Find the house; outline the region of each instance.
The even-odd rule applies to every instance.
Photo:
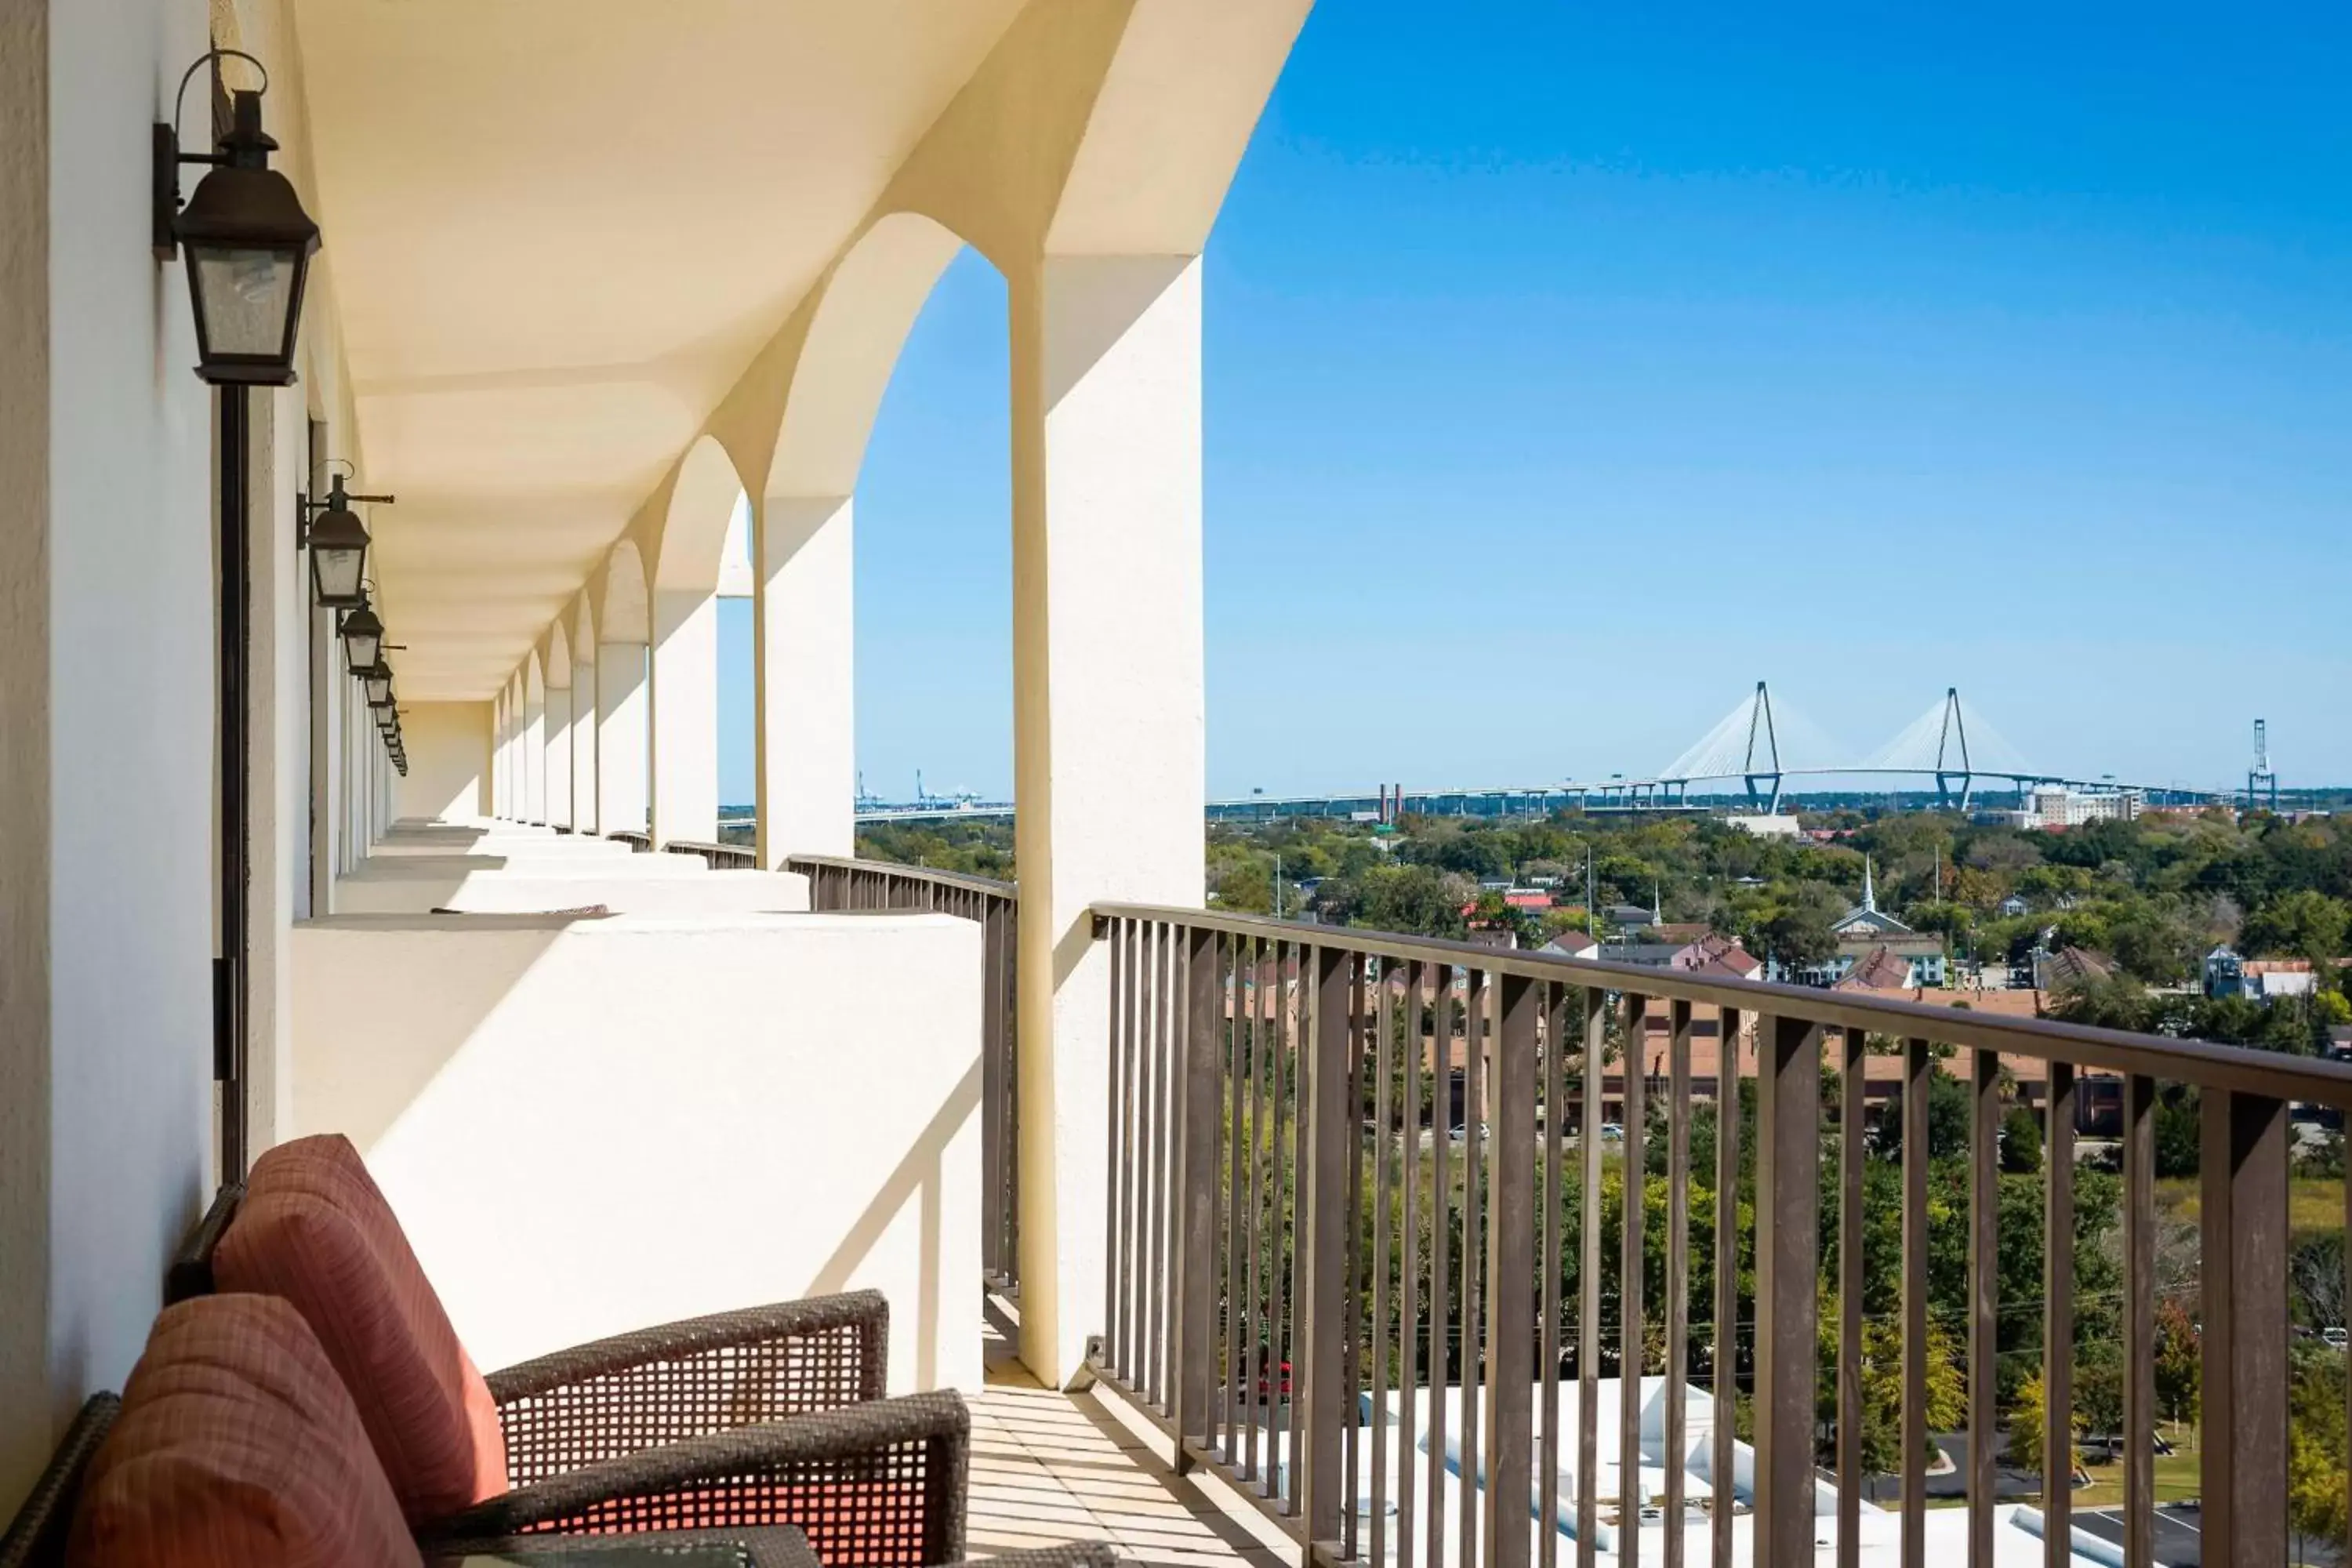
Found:
[[[1543,945],[1542,952],[1559,953],[1571,958],[1589,959],[1600,956],[1601,943],[1588,931],[1571,930],[1559,932]]]
[[[2243,994],[2242,959],[2230,947],[2224,943],[2209,952],[2202,962],[2202,992],[2210,1000]]]
[[[1899,955],[1887,944],[1882,943],[1874,947],[1848,967],[1830,987],[1834,990],[1846,991],[1853,990],[1895,992],[1910,990],[1912,967],[1909,960]]]
[[[2312,995],[2317,988],[2317,975],[2312,962],[2303,959],[2244,960],[2241,967],[2244,994],[2267,1003],[2289,995]]]
[[[2031,912],[2031,904],[2021,895],[2013,893],[2001,900],[1998,907],[1998,913],[2004,918],[2020,918]]]
[[[1668,966],[1710,976],[1752,980],[1759,978],[1764,967],[1761,960],[1748,952],[1737,939],[1709,931],[1675,952]]]
[[[1831,926],[1837,948],[1830,957],[1816,963],[1795,966],[1787,976],[1799,984],[1832,987],[1864,960],[1883,948],[1907,965],[1904,985],[1910,987],[1941,987],[1948,976],[1948,962],[1942,937],[1916,931],[1895,916],[1877,908],[1874,892],[1874,868],[1866,857],[1862,900]]]
[[[1657,912],[1653,910],[1629,904],[1619,904],[1607,909],[1604,916],[1612,924],[1622,929],[1643,929],[1661,923]]]
[[[2112,958],[2068,945],[2053,953],[2037,951],[2033,956],[2035,989],[2055,992],[2077,990],[2112,979],[2116,972]]]
[[[1507,907],[1533,912],[1544,912],[1553,908],[1554,900],[1550,892],[1539,888],[1515,887],[1506,889],[1502,896]]]

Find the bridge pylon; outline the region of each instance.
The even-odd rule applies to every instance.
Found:
[[[1935,766],[1939,806],[1951,809],[1950,782],[1956,776],[1959,782],[1958,811],[1964,814],[1969,811],[1974,784],[1964,712],[1956,686],[1948,688],[1942,713]]]
[[[1750,706],[1744,776],[1751,805],[1760,805],[1765,815],[1777,815],[1782,794],[1784,779],[1767,681],[1759,679]],[[1759,739],[1769,762],[1769,770],[1759,770],[1757,763]],[[1759,782],[1769,778],[1770,788],[1769,798],[1759,799]]]

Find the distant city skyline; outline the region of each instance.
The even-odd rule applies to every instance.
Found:
[[[1387,0],[1318,6],[1244,161],[1208,255],[1205,333],[1208,754],[1210,793],[1526,783],[1663,767],[1764,678],[1779,700],[1859,754],[1956,683],[2035,767],[2215,786],[2243,779],[2259,716],[2287,784],[2351,781],[2352,443],[2352,128],[2336,98],[2352,17],[2257,4],[2227,16],[2097,4],[2058,14],[2004,5],[1933,19],[1808,5],[1617,15],[1527,2],[1438,14]],[[1012,788],[1004,289],[984,260],[965,255],[919,319],[882,410],[858,493],[858,754],[877,793]],[[749,616],[722,616],[721,794],[750,798]]]

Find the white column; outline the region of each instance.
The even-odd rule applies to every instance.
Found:
[[[306,607],[305,621],[308,638],[310,795],[310,881],[305,910],[310,919],[331,914],[337,850],[333,828],[335,791],[334,737],[339,689],[343,682],[331,611]]]
[[[524,800],[520,815],[527,823],[541,824],[547,821],[546,789],[546,729],[543,695],[536,700],[527,697],[519,742],[520,752],[519,772],[523,782]]]
[[[652,652],[651,834],[656,848],[673,840],[714,841],[718,834],[717,727],[718,602],[715,594],[699,590],[656,590],[653,603],[655,638]]]
[[[307,553],[297,550],[297,500],[309,425],[299,393],[281,391],[255,394],[250,402],[251,493],[248,539],[247,929],[249,1034],[245,1091],[250,1148],[257,1153],[281,1140],[291,1121],[291,931],[298,886],[307,882],[310,784],[308,720],[304,711],[310,612]]]
[[[600,832],[643,829],[647,823],[648,694],[646,689],[646,650],[643,644],[604,643],[597,647],[597,780]]]
[[[1203,898],[1204,763],[1201,511],[1200,278],[1197,258],[1052,258],[1008,285],[1012,335],[1017,840],[1021,890],[1019,1062],[1024,1358],[1048,1383],[1066,1384],[1080,1373],[1086,1339],[1103,1327],[1108,1164],[1108,958],[1091,938],[1090,903],[1111,899],[1196,907]]]
[[[572,728],[572,755],[571,759],[573,821],[577,832],[593,835],[602,833],[597,771],[598,692],[599,685],[595,647],[589,643],[572,669],[574,721]]]
[[[551,826],[568,827],[573,826],[571,780],[572,689],[551,685],[546,691],[544,770],[547,820]]]
[[[758,519],[754,618],[755,637],[757,809],[760,865],[774,868],[792,853],[845,857],[854,854],[856,777],[855,742],[853,504],[849,497],[768,498]]]
[[[508,691],[502,688],[495,700],[492,739],[493,816],[503,819],[510,815],[509,753],[509,731]]]

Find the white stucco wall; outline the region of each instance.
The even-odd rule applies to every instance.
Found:
[[[396,774],[395,813],[404,819],[466,821],[488,817],[490,814],[489,778],[492,715],[488,702],[421,703],[404,705],[402,722],[410,771],[404,778]]]
[[[502,869],[448,870],[436,867],[421,874],[346,879],[338,889],[339,913],[426,913],[437,909],[485,913],[525,913],[575,910],[599,905],[616,914],[712,915],[805,911],[809,907],[807,879],[800,874],[733,871],[684,877],[634,874],[627,860],[606,875],[578,871],[541,874],[529,861]],[[631,860],[640,864],[681,857],[637,856]]]
[[[159,268],[149,250],[149,129],[169,84],[205,47],[205,7],[160,0],[0,7],[0,1514],[20,1500],[61,1425],[89,1389],[121,1384],[156,1310],[163,1261],[202,1196],[209,1159],[212,715],[211,398],[192,374],[193,332],[179,268]]]
[[[341,1131],[361,1147],[477,1362],[488,1369],[624,1329],[739,1306],[872,1285],[891,1302],[893,1390],[980,1384],[980,928],[929,915],[797,916],[716,921],[636,917],[569,923],[533,916],[341,918],[297,927],[297,1121],[301,1131]]]

